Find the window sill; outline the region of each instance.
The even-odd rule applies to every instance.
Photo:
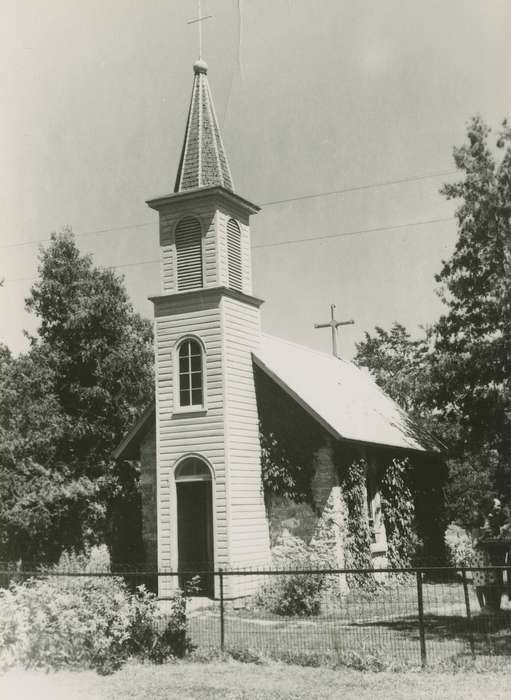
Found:
[[[379,555],[386,555],[387,551],[387,542],[373,542],[370,546],[370,550],[372,555],[374,556]]]
[[[181,417],[203,415],[207,415],[207,408],[203,406],[199,406],[195,407],[181,407],[174,410],[172,416],[175,417]]]

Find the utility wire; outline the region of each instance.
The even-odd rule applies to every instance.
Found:
[[[402,184],[424,180],[442,176],[448,176],[456,173],[456,170],[445,170],[427,174],[419,175],[406,178],[362,185],[331,191],[326,191],[289,198],[279,200],[275,200],[261,203],[261,206],[266,207],[298,201],[316,198],[325,197],[370,189]],[[79,233],[75,233],[73,237],[78,238],[99,235],[111,232],[141,228],[157,225],[154,221],[116,227],[112,227]],[[49,242],[52,238],[44,238],[15,243],[0,245],[0,249],[7,249],[40,244],[41,243]]]
[[[362,185],[331,191],[326,191],[314,194],[309,194],[291,198],[271,201],[263,203],[261,206],[271,206],[291,202],[341,194],[394,185],[401,184],[429,179],[441,176],[448,176],[456,173],[458,170],[447,170],[428,174],[420,175],[402,179]]]
[[[103,229],[80,233],[73,233],[74,238],[84,237],[103,234],[108,232],[126,230],[151,226],[156,222],[149,222],[145,223],[141,223]],[[35,245],[39,243],[49,242],[52,238],[45,238],[43,239],[37,239],[16,243],[1,245],[0,249],[14,248],[24,246]]]
[[[419,221],[400,224],[389,226],[355,230],[353,231],[309,237],[298,239],[292,239],[284,241],[263,244],[253,245],[252,248],[265,248],[282,246],[292,244],[322,240],[333,238],[338,238],[358,235],[375,232],[379,232],[395,230],[444,222],[452,221],[454,217],[445,217],[441,218]]]
[[[297,239],[292,239],[284,241],[253,245],[251,249],[267,248],[320,240],[331,239],[359,235],[376,232],[382,232],[428,225],[453,221],[453,217],[442,217],[433,219],[411,222],[389,226],[369,228],[319,236],[314,236]],[[160,259],[150,259],[152,260],[141,261],[111,266],[104,266],[108,269],[118,269],[160,263]],[[5,279],[5,282],[12,282],[31,281],[37,279],[36,277],[29,277],[25,278],[19,278]]]

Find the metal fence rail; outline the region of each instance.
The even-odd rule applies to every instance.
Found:
[[[191,595],[188,604],[188,629],[193,642],[199,650],[214,649],[291,659],[306,655],[336,659],[348,655],[370,656],[405,665],[424,665],[450,659],[490,659],[497,664],[507,664],[511,655],[511,605],[509,591],[511,578],[509,567],[434,567],[387,569],[220,569],[213,571],[147,571],[130,567],[120,567],[115,571],[80,571],[8,566],[0,562],[0,586],[23,582],[32,577],[50,576],[61,580],[76,577],[121,577],[132,590],[142,584],[165,592],[160,601],[163,612],[171,605],[172,593],[183,581],[195,576],[212,577],[214,596],[210,598]],[[502,601],[492,610],[481,610],[473,580],[474,572],[483,572],[489,599]]]

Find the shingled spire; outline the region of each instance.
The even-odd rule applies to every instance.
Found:
[[[207,65],[204,61],[199,59],[194,65],[194,77],[191,100],[188,115],[184,140],[174,191],[179,192],[202,187],[221,186],[229,190],[234,191],[233,183],[227,158],[220,133],[207,77]]]

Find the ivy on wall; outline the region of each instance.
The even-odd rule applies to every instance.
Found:
[[[325,442],[325,433],[310,416],[279,387],[260,370],[255,367],[258,411],[260,417],[259,430],[261,448],[262,482],[265,495],[272,494],[285,497],[297,503],[304,502],[313,503],[311,488],[314,454]]]
[[[345,564],[347,568],[361,568],[365,569],[372,568],[371,545],[371,536],[367,506],[367,463],[363,458],[355,459],[341,470],[339,474],[342,498],[345,504],[347,516],[347,526],[345,550]],[[348,587],[355,587],[360,589],[373,590],[376,585],[374,578],[366,574],[356,575],[347,576]]]
[[[412,565],[420,544],[417,534],[414,496],[412,490],[412,468],[408,458],[400,459],[395,458],[386,469],[381,482],[381,501],[387,537],[387,556],[390,567],[407,567]]]
[[[260,439],[262,455],[262,481],[267,505],[269,495],[281,496],[297,503],[308,503],[314,506],[311,483],[314,475],[314,455],[328,440],[326,433],[310,416],[264,373],[256,368],[257,401],[260,420]],[[387,458],[380,485],[382,511],[387,536],[389,565],[399,567],[411,565],[422,542],[416,534],[419,525],[415,503],[420,492],[423,502],[431,506],[429,492],[433,493],[430,484],[425,483],[420,487],[425,475],[431,474],[433,468],[419,469],[407,459]],[[345,512],[345,560],[347,568],[372,568],[371,535],[367,502],[367,463],[358,447],[336,442],[334,446],[334,455]],[[371,576],[353,576],[353,584],[360,588],[364,583],[372,589],[376,584]],[[442,500],[435,490],[435,501],[441,505]],[[383,454],[378,453],[377,458],[381,465]]]

